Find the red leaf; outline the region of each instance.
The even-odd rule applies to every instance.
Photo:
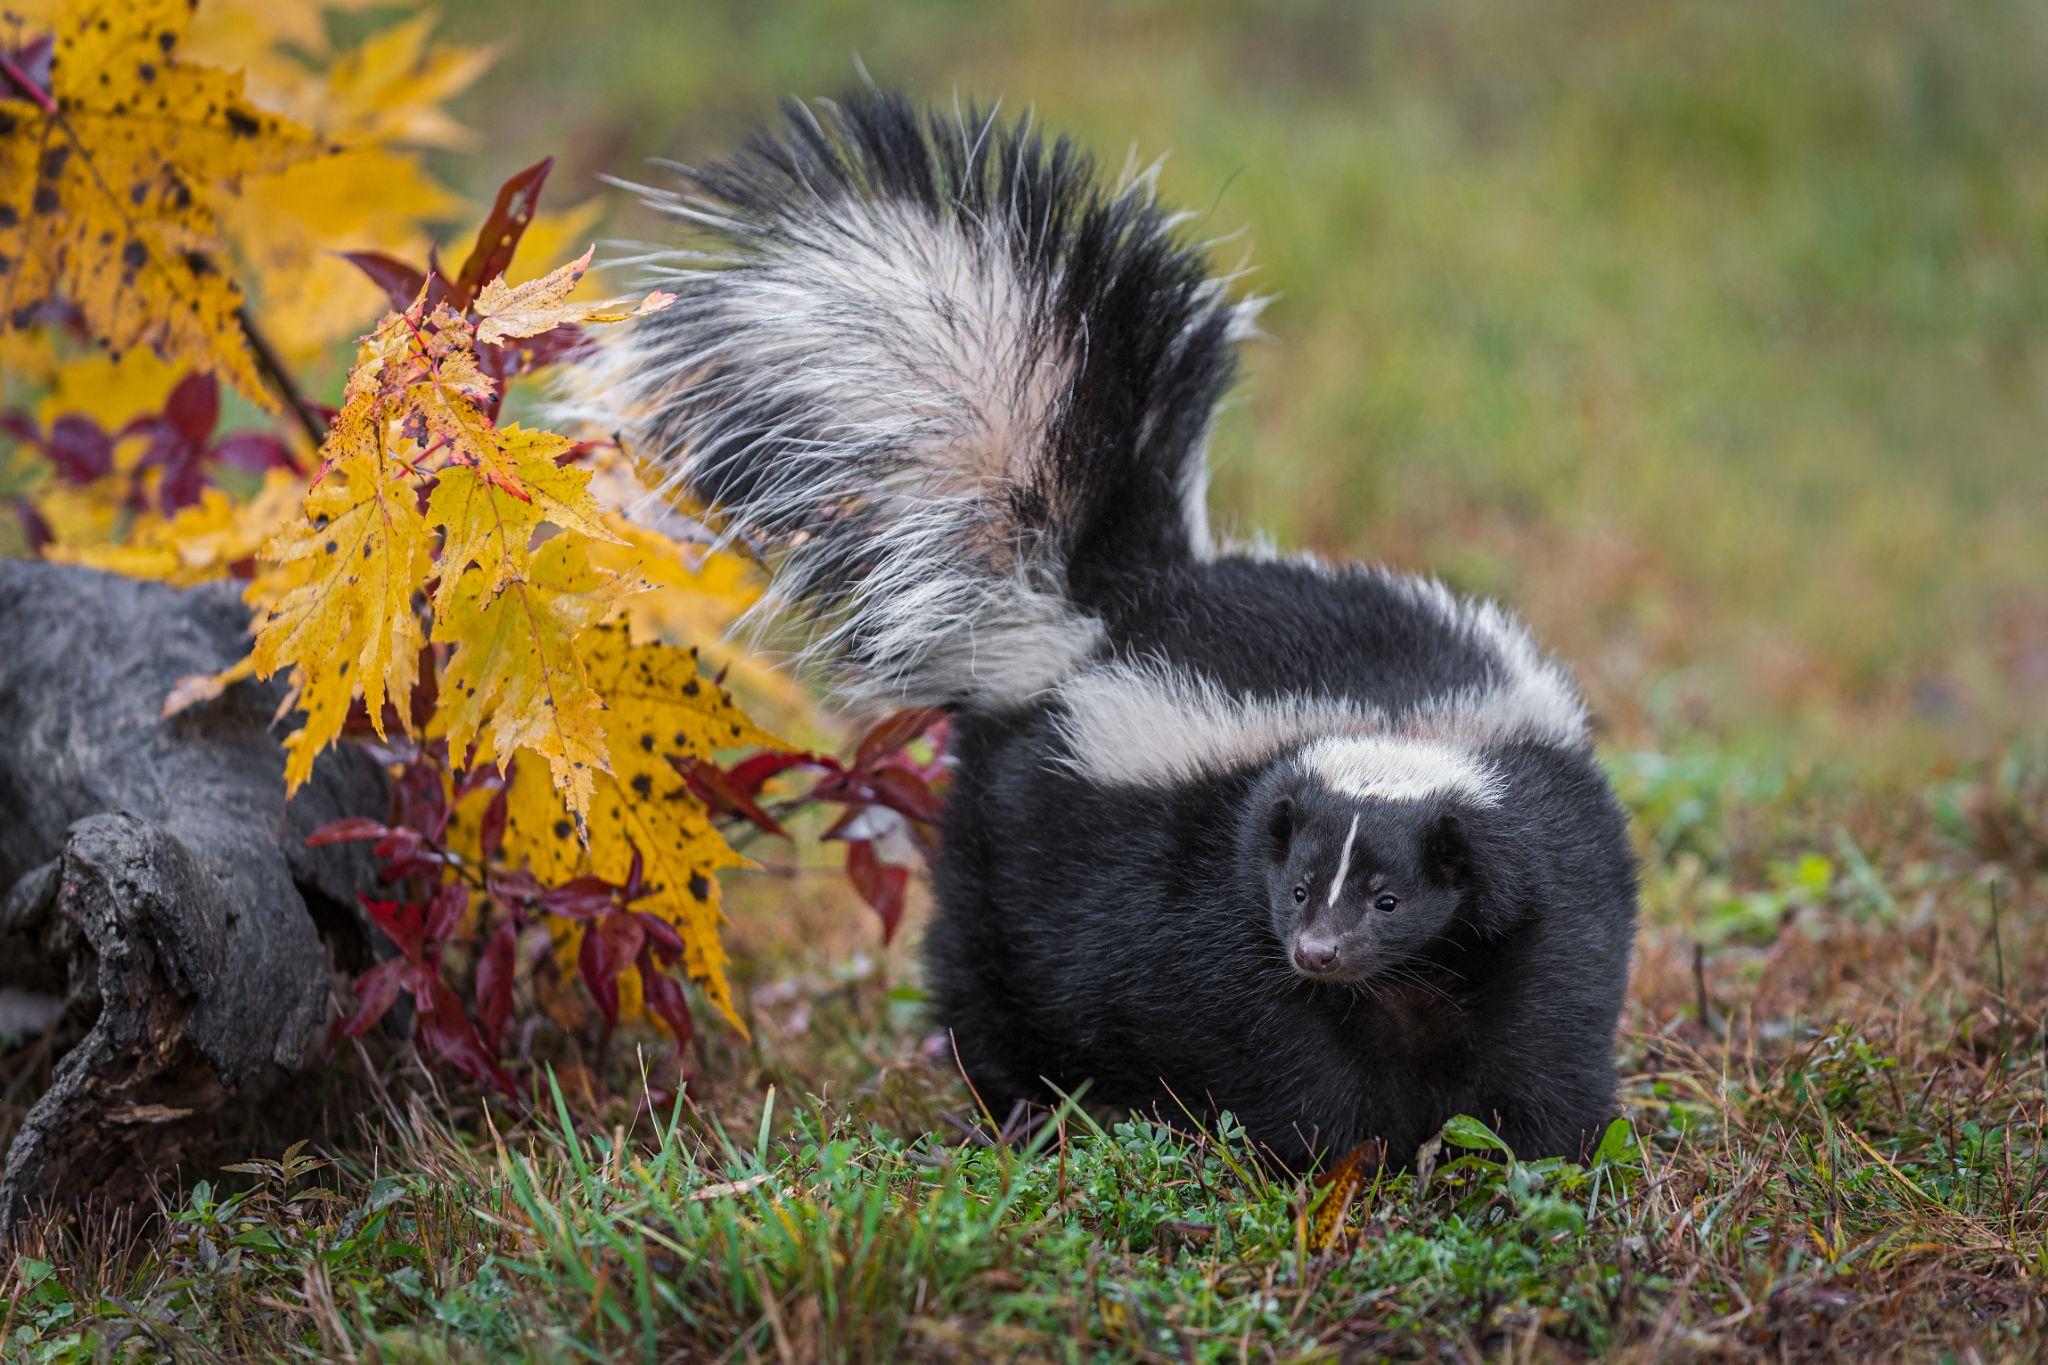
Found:
[[[938,708],[910,708],[895,713],[879,722],[864,735],[857,746],[854,767],[866,770],[883,758],[898,751],[936,724],[946,719],[948,713]]]
[[[373,847],[372,852],[377,858],[393,861],[413,858],[418,854],[423,837],[416,830],[401,827],[388,829],[386,833]]]
[[[762,830],[775,836],[787,838],[787,832],[754,798],[752,794],[734,781],[731,775],[713,763],[687,756],[671,755],[670,760],[697,797],[712,811],[743,818]]]
[[[524,870],[509,870],[490,873],[487,882],[488,894],[502,902],[539,902],[543,892],[537,880]]]
[[[503,274],[511,261],[518,243],[536,211],[538,199],[554,160],[551,156],[515,174],[501,185],[493,206],[479,230],[476,241],[453,282],[450,294],[451,305],[460,310],[468,307],[484,283]]]
[[[402,312],[410,307],[417,298],[426,281],[425,272],[393,257],[375,252],[344,252],[343,257],[360,270],[384,292],[393,311]]]
[[[377,821],[362,817],[349,817],[325,824],[311,833],[304,841],[305,847],[318,847],[336,843],[382,838],[390,832],[387,826]]]
[[[907,869],[883,863],[875,852],[871,841],[849,842],[846,868],[849,878],[862,897],[881,917],[885,944],[890,941],[900,921],[909,874]]]
[[[359,1006],[355,1014],[342,1024],[341,1031],[344,1035],[359,1037],[377,1024],[395,1000],[400,990],[402,974],[407,964],[404,958],[393,958],[377,964],[357,978],[353,987]]]
[[[517,925],[508,917],[495,930],[477,962],[476,973],[477,1012],[484,1035],[494,1050],[502,1046],[503,1029],[512,1012]]]
[[[585,930],[579,953],[579,970],[608,1027],[615,1027],[618,1015],[617,976],[638,957],[645,940],[644,931],[631,914],[613,913]]]
[[[725,774],[732,786],[750,796],[757,796],[766,781],[789,769],[802,766],[813,766],[832,773],[842,771],[839,762],[831,757],[802,752],[780,752],[769,751],[754,754],[732,766]]]
[[[29,549],[36,555],[54,539],[52,530],[36,508],[24,499],[16,501],[16,508]]]
[[[454,935],[468,907],[469,899],[469,886],[464,882],[450,882],[437,889],[428,907],[425,932],[426,942],[434,944],[446,943]]]
[[[110,471],[113,463],[113,439],[96,421],[79,414],[64,414],[53,422],[43,448],[62,478],[73,483],[89,483]]]
[[[176,385],[165,402],[164,415],[170,426],[185,443],[194,447],[200,447],[207,443],[218,421],[220,404],[217,381],[209,371],[189,374]]]
[[[562,325],[518,342],[516,373],[531,370],[577,357],[593,345],[588,333],[576,325]]]
[[[417,656],[416,682],[409,700],[409,708],[415,732],[426,733],[437,708],[439,668],[434,644],[422,644]],[[435,792],[439,792],[438,771],[442,764],[433,764],[436,773]],[[443,803],[442,827],[444,831],[448,811]]]
[[[943,816],[943,804],[923,778],[905,768],[887,767],[872,772],[868,777],[874,793],[874,803],[885,806],[915,820],[936,824]]]
[[[661,970],[643,953],[640,964],[643,993],[648,1006],[674,1036],[679,1054],[694,1033],[694,1025],[681,984],[671,975]]]
[[[397,946],[408,960],[417,962],[422,948],[426,918],[424,908],[411,903],[375,900],[359,893],[359,900],[374,925]]]
[[[379,882],[388,885],[416,875],[438,876],[442,864],[437,856],[405,856],[386,863],[377,873]]]
[[[641,912],[631,912],[634,918],[639,922],[649,941],[649,948],[660,953],[663,961],[672,961],[682,956],[685,951],[684,941],[674,927],[657,916]]]
[[[569,919],[586,922],[595,920],[615,907],[617,887],[595,876],[584,876],[543,891],[537,896],[537,903],[546,911]]]
[[[482,813],[479,830],[479,846],[483,861],[488,864],[496,860],[502,848],[508,817],[509,787],[501,783]]]
[[[440,764],[421,755],[408,763],[400,774],[395,789],[397,812],[390,822],[393,826],[415,831],[429,840],[440,841],[450,816]]]
[[[420,1013],[417,1040],[430,1052],[475,1081],[491,1086],[509,1097],[516,1097],[516,1090],[509,1077],[498,1064],[495,1053],[486,1048],[473,1023],[463,1009],[460,1000],[445,983],[436,978],[432,983],[429,1001]]]
[[[270,435],[258,433],[240,433],[224,439],[213,447],[214,457],[219,464],[245,472],[260,474],[271,468],[290,469],[293,465],[287,448],[283,442]]]
[[[533,337],[513,340],[500,345],[484,344],[477,346],[479,366],[483,373],[501,382],[499,392],[503,391],[502,381],[551,365],[577,358],[593,347],[588,334],[576,325],[562,325]]]

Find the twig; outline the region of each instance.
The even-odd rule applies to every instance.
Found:
[[[273,347],[244,305],[237,308],[236,317],[240,329],[254,356],[258,370],[290,410],[317,450],[324,442],[327,432],[326,424],[299,390],[296,383]]]
[[[35,104],[47,117],[57,117],[59,110],[51,95],[36,84],[25,71],[4,53],[0,51],[0,73],[21,89],[25,97]]]
[[[1999,1066],[2001,1078],[2009,1071],[2011,1046],[2011,1006],[2007,988],[1999,910],[1998,881],[1992,880],[1988,886],[1990,923],[1999,1005]]]
[[[1693,959],[1692,966],[1696,996],[1696,1008],[1701,1026],[1710,1033],[1714,1031],[1705,974],[1705,954],[1703,945],[1696,940],[1693,945]]]

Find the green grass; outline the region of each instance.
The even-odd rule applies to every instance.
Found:
[[[755,1036],[713,1040],[681,1102],[649,1111],[632,1057],[616,1056],[603,1083],[574,1062],[526,1117],[422,1089],[406,1054],[355,1065],[359,1128],[328,1122],[318,1147],[173,1187],[138,1221],[40,1224],[0,1280],[0,1356],[39,1360],[322,1357],[365,1360],[628,1359],[1297,1359],[1343,1355],[1666,1358],[1761,1352],[1792,1358],[2033,1359],[2048,1349],[2048,922],[2048,762],[2022,754],[1969,776],[1881,794],[1707,755],[1616,760],[1647,858],[1644,934],[1623,1034],[1622,1119],[1590,1166],[1507,1159],[1477,1122],[1454,1123],[1418,1173],[1385,1174],[1359,1189],[1326,1241],[1315,1232],[1326,1191],[1268,1166],[1229,1124],[1158,1123],[1074,1107],[1003,1144],[925,1031],[903,957],[816,947],[817,927],[742,913],[741,991]]]

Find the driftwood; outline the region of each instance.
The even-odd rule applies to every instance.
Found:
[[[82,569],[0,560],[0,989],[14,1018],[49,1028],[62,1055],[9,1146],[0,1183],[0,1244],[27,1209],[94,1197],[118,1204],[141,1193],[151,1175],[181,1160],[284,1081],[322,1061],[337,960],[359,960],[367,942],[354,897],[373,882],[360,844],[305,850],[305,833],[341,815],[385,813],[386,783],[376,764],[352,749],[332,752],[287,806],[273,686],[245,683],[166,721],[159,717],[164,696],[180,677],[222,670],[245,652],[248,613],[228,584],[183,591]],[[0,1032],[0,1067],[10,1039]]]

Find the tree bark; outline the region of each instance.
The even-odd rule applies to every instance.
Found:
[[[354,897],[375,882],[363,845],[304,849],[305,834],[336,817],[386,813],[387,783],[377,764],[353,748],[330,752],[291,803],[285,801],[277,686],[246,682],[169,720],[159,719],[163,699],[178,678],[225,669],[247,650],[248,613],[231,584],[182,591],[85,569],[0,560],[0,984],[17,1000],[51,1002],[60,1054],[50,1083],[23,1118],[0,1169],[0,1244],[30,1209],[94,1198],[124,1203],[244,1109],[323,1060],[337,964],[361,962],[369,940]]]

